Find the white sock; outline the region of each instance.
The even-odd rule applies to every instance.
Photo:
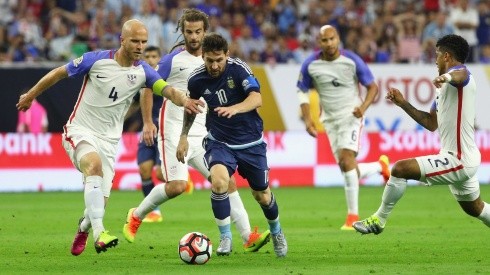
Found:
[[[88,232],[90,230],[91,226],[90,219],[87,208],[85,208],[84,213],[84,218],[81,223],[80,226],[80,230],[83,232]]]
[[[486,226],[490,227],[490,206],[488,203],[484,202],[484,206],[481,213],[477,218],[483,222]]]
[[[101,189],[103,178],[99,176],[90,176],[86,177],[84,194],[85,204],[92,226],[94,239],[96,240],[101,232],[105,230],[103,224],[103,219],[105,210],[104,207],[104,196]]]
[[[359,180],[356,168],[347,172],[343,173],[345,181],[345,188],[344,186],[347,205],[348,214],[358,215],[358,202],[359,184]]]
[[[395,205],[398,201],[403,195],[406,189],[407,183],[407,179],[399,178],[391,176],[386,185],[382,197],[382,202],[379,208],[375,214],[379,219],[383,227],[388,217]]]
[[[165,187],[166,183],[162,183],[164,184],[159,184],[154,187],[150,193],[144,199],[136,209],[133,214],[137,217],[142,220],[146,215],[152,211],[157,207],[162,204],[169,199],[165,191]]]
[[[251,232],[251,226],[250,226],[248,214],[239,195],[238,191],[228,194],[229,198],[231,210],[230,214],[231,222],[234,223],[236,228],[239,232],[241,236],[244,243],[246,243]]]
[[[364,163],[358,163],[359,177],[360,178],[365,178],[370,176],[376,174],[380,173],[382,169],[381,165],[377,160],[376,162]]]

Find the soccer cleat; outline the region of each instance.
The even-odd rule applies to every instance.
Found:
[[[216,251],[217,256],[221,256],[226,255],[227,256],[231,254],[232,250],[232,242],[231,238],[225,236],[221,238],[220,243]]]
[[[347,231],[351,231],[355,230],[352,226],[353,223],[359,220],[359,216],[354,214],[348,214],[348,215],[344,224],[343,226],[339,229]]]
[[[381,171],[380,173],[383,177],[385,185],[388,181],[390,176],[389,159],[386,155],[381,155],[379,158],[379,162],[381,166]]]
[[[72,244],[71,249],[71,254],[75,256],[77,256],[81,254],[84,250],[86,246],[89,233],[88,232],[84,232],[80,230],[80,225],[85,217],[82,217],[79,221],[78,225],[78,229]]]
[[[381,233],[384,229],[384,225],[381,225],[381,223],[378,217],[373,215],[363,220],[359,221],[358,221],[353,224],[353,228],[358,232],[362,233],[363,234],[368,234],[373,233],[376,235]]]
[[[163,220],[161,213],[158,211],[153,211],[146,215],[146,216],[143,220],[143,222],[148,223],[162,222]]]
[[[136,208],[132,208],[128,211],[126,223],[123,228],[123,234],[125,238],[128,242],[133,243],[138,229],[142,222],[139,218],[134,216],[133,214]]]
[[[287,253],[288,249],[287,242],[283,233],[280,231],[279,233],[275,235],[273,234],[272,236],[272,240],[274,248],[275,253],[277,257],[285,257]]]
[[[95,249],[97,253],[103,252],[107,251],[107,248],[109,248],[117,246],[118,242],[118,238],[114,236],[112,236],[108,234],[110,232],[106,231],[102,231],[95,242]]]
[[[189,175],[185,191],[184,192],[184,193],[189,194],[189,195],[193,193],[194,188],[194,184],[190,176],[191,175]]]
[[[244,247],[245,252],[255,252],[259,250],[262,247],[269,242],[270,238],[270,230],[266,230],[264,233],[260,234],[257,232],[259,228],[255,227],[253,232],[250,233],[248,241],[243,245]]]

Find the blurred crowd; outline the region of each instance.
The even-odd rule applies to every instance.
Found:
[[[368,63],[434,63],[435,42],[441,36],[452,33],[460,34],[468,41],[472,50],[467,63],[490,63],[490,1],[486,0],[265,0],[53,0],[0,0],[0,62],[66,61],[78,57],[87,51],[119,47],[120,27],[125,20],[136,18],[144,22],[149,31],[149,45],[159,46],[165,55],[182,38],[176,28],[183,9],[193,6],[209,14],[210,31],[219,32],[230,41],[230,54],[241,58],[251,63],[301,63],[316,47],[316,39],[320,26],[328,24],[338,27],[343,47],[356,52]]]

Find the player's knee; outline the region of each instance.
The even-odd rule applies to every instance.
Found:
[[[255,199],[260,205],[267,206],[270,204],[271,200],[271,193],[269,188],[266,188],[268,189],[262,191],[258,191],[252,190],[253,197],[255,198]]]
[[[393,166],[391,170],[391,175],[398,178],[405,178],[405,172],[406,168],[404,166],[402,162],[396,162]]]
[[[477,217],[481,214],[484,205],[480,198],[476,200],[472,201],[459,201],[459,203],[464,212],[468,215],[473,217]]]
[[[140,166],[139,168],[139,172],[142,179],[147,180],[145,179],[150,179],[152,175],[152,173],[151,169],[149,169],[145,167]]]
[[[89,162],[86,162],[81,165],[81,169],[83,174],[87,176],[97,175],[99,176],[103,176],[102,168],[102,164],[100,160],[100,159]]]
[[[185,192],[187,181],[175,180],[167,183],[166,184],[166,188],[165,192],[166,192],[168,197],[171,198],[175,197]]]

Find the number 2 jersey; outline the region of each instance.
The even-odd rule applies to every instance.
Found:
[[[263,122],[256,109],[243,113],[239,113],[229,118],[218,115],[214,108],[224,106],[231,106],[239,103],[245,100],[248,96],[250,92],[260,92],[260,87],[249,66],[238,58],[233,58],[229,57],[226,62],[226,66],[223,73],[219,77],[214,78],[209,75],[204,65],[197,68],[189,77],[188,84],[188,88],[191,98],[196,99],[203,97],[208,106],[206,122],[206,127],[208,131],[208,138],[224,143],[233,148],[245,148],[262,142]]]
[[[80,57],[65,65],[69,76],[75,76],[84,75],[83,83],[76,103],[73,111],[64,127],[65,133],[68,133],[71,127],[80,127],[97,137],[103,140],[113,143],[117,143],[121,136],[123,125],[124,117],[134,96],[143,87],[147,87],[152,89],[159,94],[167,84],[152,67],[142,60],[134,62],[131,67],[122,67],[114,59],[115,50],[106,50],[97,52],[87,52]]]

